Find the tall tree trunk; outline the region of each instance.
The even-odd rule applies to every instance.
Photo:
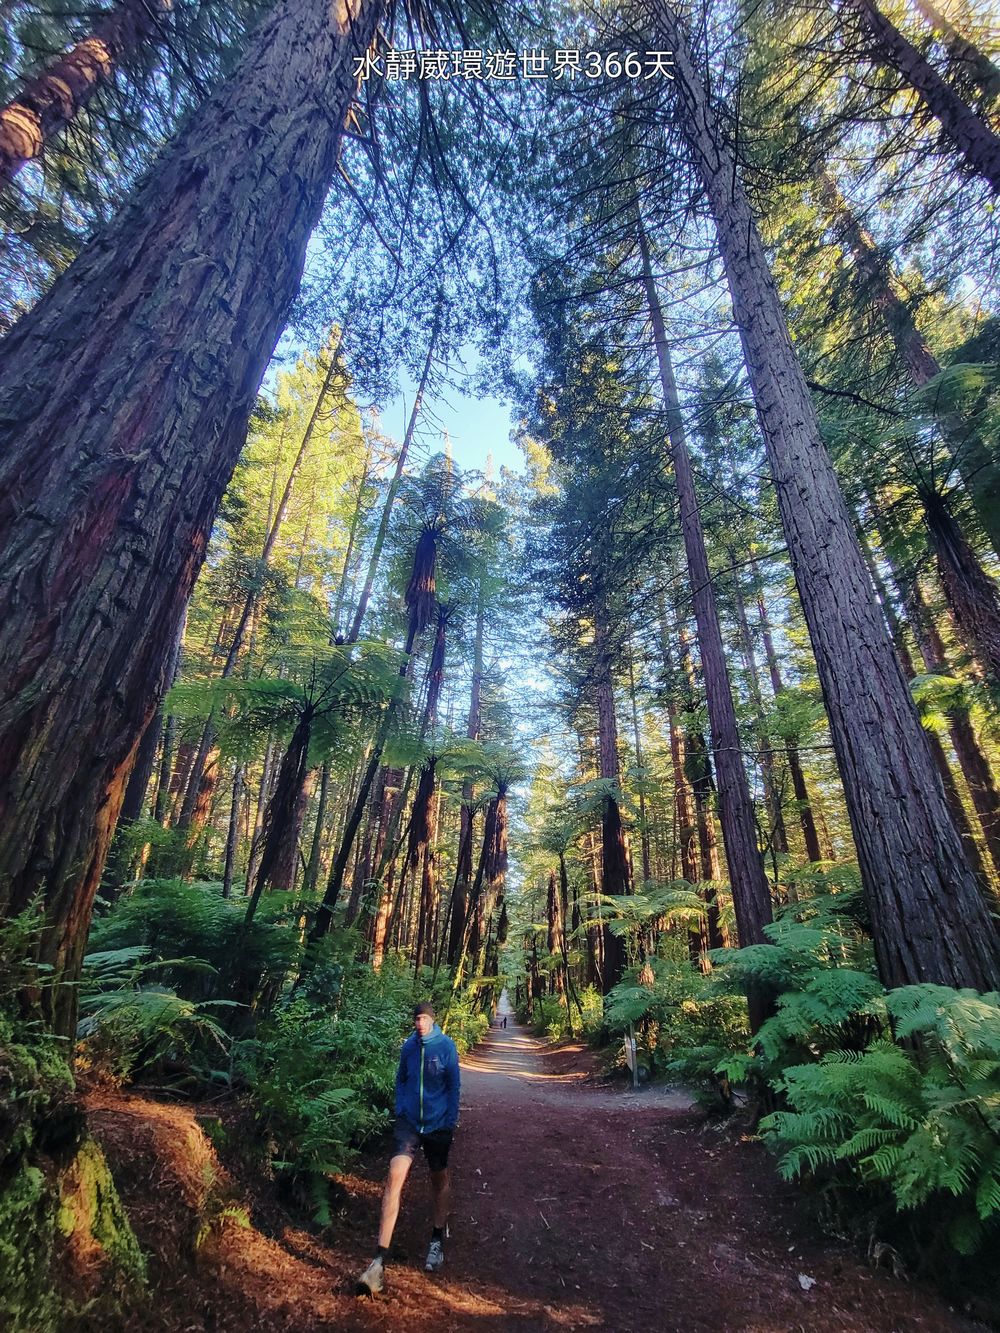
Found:
[[[315,774],[307,771],[301,785],[293,808],[290,822],[281,843],[271,876],[271,887],[276,891],[292,892],[303,859],[300,846],[306,812],[315,784]]]
[[[638,232],[646,300],[652,322],[671,460],[673,465],[712,736],[722,829],[740,946],[766,942],[764,928],[772,919],[771,896],[758,846],[753,805],[743,762],[737,721],[693,475],[659,295],[657,291],[644,229],[640,222]],[[764,995],[748,995],[753,1031],[762,1023],[768,1011]]]
[[[722,876],[714,814],[714,784],[709,749],[700,728],[691,721],[686,728],[684,747],[695,807],[695,817],[702,881],[706,884],[701,895],[705,899],[708,948],[729,947],[729,938],[721,923],[717,888]],[[695,674],[686,630],[682,627],[680,633],[680,653],[686,693],[686,710],[692,718],[695,712]]]
[[[964,644],[994,686],[1000,685],[1000,592],[995,581],[988,575],[961,530],[944,498],[934,492],[924,492],[922,496],[925,519],[943,588],[957,628]]]
[[[582,1027],[584,1020],[583,1008],[572,975],[569,962],[567,931],[567,922],[569,918],[569,883],[564,851],[559,853],[560,903],[561,927],[559,937],[565,986],[572,1001],[576,1006]],[[579,928],[580,918],[577,896],[574,888],[572,928],[575,932]],[[575,1035],[570,1006],[567,1002],[567,1021],[571,1038]]]
[[[329,363],[275,511],[271,517],[259,560],[265,569],[269,565],[293,492],[325,403],[330,394],[339,368],[339,351],[343,338],[342,330],[328,348]],[[205,762],[215,738],[217,713],[214,708],[204,726],[198,750],[189,779],[184,802],[177,826],[184,829],[189,825],[198,787]],[[229,679],[235,671],[247,631],[252,622],[257,607],[258,591],[252,588],[245,599],[240,616],[233,634],[220,678]]]
[[[309,0],[285,0],[260,26],[255,41],[233,74],[163,155],[123,209],[6,338],[0,380],[0,690],[5,706],[0,736],[0,912],[13,915],[40,896],[48,918],[39,956],[72,984],[78,972],[95,892],[139,740],[158,703],[182,612],[204,557],[211,525],[242,446],[258,385],[298,288],[307,242],[336,169],[344,125],[356,93],[355,61],[368,48],[383,11],[382,0],[316,5]],[[62,1033],[74,1028],[76,987],[48,987],[51,1016]]]
[[[388,530],[391,513],[421,410],[423,399],[429,379],[442,322],[442,308],[439,300],[421,375],[396,463],[393,477],[388,490],[374,541],[366,575],[347,641],[352,644],[358,641]]]
[[[408,861],[416,878],[417,862],[423,852],[423,872],[420,879],[420,893],[415,960],[416,969],[433,964],[433,926],[437,910],[437,885],[435,873],[435,842],[437,835],[436,785],[437,757],[433,752],[421,767],[409,829]],[[444,666],[449,610],[438,605],[435,640],[427,670],[427,700],[420,732],[421,742],[428,727],[433,737],[437,723],[437,707],[444,682]]]
[[[663,0],[652,0],[660,24],[657,36],[673,53],[680,119],[713,211],[790,556],[822,686],[870,912],[881,978],[889,987],[923,981],[988,990],[1000,986],[1000,947],[952,818],[898,660],[883,623],[792,344],[762,243],[729,147],[723,141],[702,80],[693,65],[676,11]]]
[[[671,650],[664,598],[661,592],[658,601],[660,641],[667,687],[666,703],[671,761],[674,784],[674,808],[682,878],[694,886],[700,881],[698,857],[698,823],[689,793],[684,736],[677,717],[676,688],[676,674]],[[688,929],[688,949],[692,964],[705,974],[712,969],[706,953],[713,945],[709,935],[708,902],[706,898],[706,914]],[[705,889],[700,895],[705,898]]]
[[[474,784],[471,777],[466,777],[463,782],[460,816],[459,847],[451,911],[451,923],[447,958],[449,965],[455,965],[465,931],[469,896],[473,875],[472,841]],[[469,710],[466,733],[467,739],[478,740],[480,730],[481,698],[484,658],[485,598],[483,581],[480,577],[477,592],[477,607]]]
[[[1000,70],[987,53],[965,34],[936,6],[928,0],[914,0],[915,7],[935,33],[941,37],[951,62],[954,73],[972,83],[988,103],[996,99],[1000,92]]]
[[[633,740],[636,759],[637,783],[639,802],[641,852],[643,880],[648,882],[651,878],[650,843],[645,794],[645,780],[636,694],[636,685],[634,663],[634,655],[630,648],[629,661],[629,675],[631,708],[633,728]]]
[[[890,21],[871,0],[831,0],[834,10],[854,16],[867,40],[867,54],[875,61],[897,71],[909,90],[917,95],[925,111],[936,120],[970,169],[985,179],[995,192],[1000,192],[1000,139],[984,121]]]
[[[471,892],[465,932],[456,961],[453,989],[458,989],[462,980],[467,959],[471,957],[475,963],[485,944],[486,920],[492,906],[492,900],[502,887],[507,863],[507,827],[506,788],[502,785],[499,792],[488,801],[484,820],[483,841]]]
[[[389,702],[373,743],[368,763],[362,776],[360,787],[349,813],[339,847],[334,859],[323,900],[318,910],[309,937],[311,941],[317,940],[327,933],[332,923],[333,912],[342,890],[347,865],[377,771],[381,763],[382,754],[395,718],[399,701],[397,696]],[[416,631],[416,624],[411,620],[399,675],[405,679],[411,659]]]
[[[933,732],[927,732],[928,740],[934,764],[941,779],[947,802],[971,866],[982,885],[988,886],[990,878],[971,827],[953,771],[940,738]],[[869,544],[859,524],[860,544],[905,676],[909,682],[918,674],[912,658],[903,625],[892,602]],[[919,631],[910,598],[909,584],[886,559],[898,591],[908,588],[903,597],[919,646]],[[922,651],[925,669],[930,670],[927,654]],[[880,522],[879,527],[880,540],[886,541]],[[957,744],[955,750],[961,768],[962,762]],[[955,732],[952,726],[951,733],[954,745]]]
[[[162,825],[166,826],[170,811],[170,780],[174,756],[174,746],[176,731],[176,718],[170,714],[165,720],[153,812],[153,818]]]
[[[949,733],[955,755],[981,828],[986,847],[996,871],[1000,875],[1000,796],[988,761],[979,743],[967,713],[953,710],[948,716]],[[888,554],[893,533],[891,522],[883,514],[877,514],[877,528],[887,566],[911,627],[925,672],[946,676],[951,673],[946,651],[915,571],[901,569]],[[982,862],[943,748],[936,735],[930,732],[929,738],[937,769],[941,772],[947,798],[974,869],[985,884],[990,876]],[[862,546],[906,675],[911,679],[916,673],[900,623],[867,543],[862,539]]]
[[[251,839],[246,872],[245,889],[246,895],[250,894],[255,880],[263,845],[264,818],[271,791],[274,774],[275,760],[278,750],[277,744],[270,738],[266,744],[260,784],[255,810],[254,824]]]
[[[230,815],[225,854],[222,895],[226,900],[231,897],[239,839],[239,830],[243,797],[245,790],[245,764],[238,762],[235,767],[232,786]]]
[[[613,784],[616,789],[620,787],[617,728],[612,676],[612,660],[608,619],[602,600],[597,597],[594,608],[594,666],[598,727],[599,777]],[[633,890],[629,848],[618,799],[610,793],[602,800],[601,889],[602,895],[629,895]],[[604,953],[603,986],[605,994],[621,980],[626,962],[626,947],[624,937],[614,934],[607,923],[604,928]]]
[[[336,597],[331,614],[334,638],[339,634],[340,619],[345,601],[349,576],[356,546],[363,512],[364,491],[369,479],[373,449],[370,442],[367,444],[359,481],[357,498],[349,530],[348,539]]]
[[[220,750],[216,745],[208,754],[202,773],[195,800],[186,832],[186,853],[184,873],[189,874],[198,866],[199,843],[202,843],[201,852],[204,853],[202,834],[212,817],[218,784],[220,764]]]
[[[423,966],[432,966],[434,959],[434,942],[435,924],[438,907],[438,893],[436,875],[436,846],[440,797],[440,788],[436,800],[431,801],[428,813],[426,838],[424,842],[417,935],[414,960],[417,971]]]
[[[564,952],[563,929],[560,889],[555,868],[549,872],[546,906],[547,926],[547,950],[551,959],[561,961]],[[565,976],[558,965],[553,973],[554,993],[561,996],[565,988]]]
[[[753,639],[750,629],[742,587],[737,575],[732,581],[734,603],[750,698],[757,720],[756,728],[761,749],[761,762],[771,834],[771,843],[777,853],[788,855],[789,847],[782,806],[782,794],[775,769],[773,752],[764,714],[764,702]],[[735,551],[730,551],[730,559],[735,569],[739,562]]]
[[[345,913],[345,925],[352,926],[361,918],[366,893],[370,891],[373,880],[373,869],[384,845],[389,807],[384,798],[390,777],[399,782],[398,770],[389,770],[382,764],[377,774],[370,793],[364,833],[353,871],[351,891]],[[372,908],[368,907],[363,925],[366,937],[370,939]],[[356,777],[360,779],[360,769]]]
[[[318,801],[309,858],[304,875],[302,890],[304,897],[315,893],[318,884],[320,871],[327,810],[331,780],[331,765],[329,760],[322,765]]]
[[[172,11],[172,0],[122,0],[95,26],[94,31],[58,56],[44,70],[27,80],[19,94],[0,110],[0,189],[7,187],[24,165],[41,157],[46,146],[67,127],[105,83],[146,45],[164,40],[166,22]]]
[[[966,782],[969,792],[995,872],[1000,876],[1000,797],[991,768],[976,735],[968,713],[956,710],[948,714],[949,733],[958,763]],[[907,590],[906,605],[925,671],[936,674],[950,674],[944,645],[917,580],[913,578]]]
[[[821,170],[816,177],[816,192],[821,207],[838,229],[843,243],[853,258],[868,297],[892,341],[910,382],[919,390],[940,373],[940,365],[917,324],[897,272],[848,205],[831,174]],[[974,506],[979,523],[996,553],[1000,554],[1000,469],[994,452],[979,432],[954,412],[938,412],[934,416],[950,448],[956,466]]]
[[[288,845],[294,837],[297,846],[296,816],[308,774],[307,762],[314,714],[308,706],[300,717],[281,762],[276,782],[264,816],[262,850],[245,919],[247,926],[253,920],[262,892],[269,882],[273,882],[276,873],[286,857]]]
[[[809,862],[816,863],[823,859],[819,838],[809,793],[798,752],[798,745],[793,741],[786,739],[785,746],[802,833]],[[763,594],[763,588],[758,568],[755,561],[752,566],[756,589],[757,612],[773,695],[777,699],[785,690]]]

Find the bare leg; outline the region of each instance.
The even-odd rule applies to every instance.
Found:
[[[390,1245],[400,1206],[402,1191],[411,1166],[411,1157],[402,1154],[395,1156],[391,1159],[382,1201],[378,1241],[378,1245],[387,1249]]]
[[[444,1228],[448,1219],[450,1208],[450,1185],[448,1168],[430,1174],[433,1197],[433,1224],[435,1228]]]

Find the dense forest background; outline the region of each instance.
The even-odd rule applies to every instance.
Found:
[[[995,8],[984,0],[539,6],[342,4],[128,0],[76,6],[9,0],[0,4],[0,886],[5,1198],[0,1253],[13,1276],[0,1307],[17,1327],[50,1327],[60,1298],[48,1280],[61,1187],[37,1163],[84,1133],[71,1072],[246,1100],[267,1161],[320,1221],[329,1215],[328,1179],[386,1123],[396,1050],[413,999],[430,994],[463,1049],[481,1037],[503,987],[539,1032],[614,1045],[635,1035],[642,1076],[683,1078],[724,1108],[745,1088],[782,1173],[829,1186],[839,1208],[932,1269],[995,1245],[1000,1207],[1000,587],[1000,325],[996,319],[1000,79]],[[509,414],[521,465],[458,466],[439,416],[457,389]],[[120,1218],[115,1262],[135,1278],[142,1263]]]

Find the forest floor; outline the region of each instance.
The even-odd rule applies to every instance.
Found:
[[[860,1255],[817,1231],[794,1188],[783,1185],[762,1146],[704,1118],[686,1094],[654,1087],[635,1092],[595,1084],[591,1053],[573,1045],[550,1049],[515,1026],[497,1029],[463,1063],[461,1122],[453,1151],[452,1233],[442,1274],[426,1275],[421,1268],[429,1237],[430,1197],[425,1164],[416,1162],[404,1200],[385,1294],[370,1300],[354,1296],[354,1280],[371,1255],[387,1151],[343,1179],[335,1223],[320,1233],[293,1221],[270,1192],[252,1194],[250,1227],[231,1221],[204,1228],[206,1184],[223,1179],[246,1206],[248,1182],[221,1171],[191,1109],[128,1094],[92,1093],[90,1122],[108,1154],[150,1263],[155,1302],[138,1322],[152,1333],[315,1333],[338,1330],[429,1332],[600,1329],[627,1333],[702,1330],[765,1333],[854,1331],[969,1330],[984,1328],[954,1313],[935,1291],[871,1268]],[[199,1243],[178,1241],[199,1205],[203,1215]]]

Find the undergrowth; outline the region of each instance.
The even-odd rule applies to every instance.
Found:
[[[378,972],[358,960],[362,942],[354,931],[336,930],[304,952],[303,902],[291,894],[266,894],[249,930],[244,924],[245,901],[223,899],[220,884],[156,880],[145,882],[94,925],[81,991],[80,1049],[85,1063],[116,1080],[151,1078],[197,1095],[217,1088],[244,1100],[257,1133],[242,1149],[263,1162],[323,1224],[329,1220],[329,1178],[344,1171],[365,1143],[387,1126],[392,1112],[399,1045],[410,1029],[413,1001],[427,996],[433,981],[429,971],[416,980],[404,960],[390,955]],[[450,974],[444,969],[437,975],[435,1002],[461,1052],[481,1039],[489,1023],[476,990],[452,993]]]
[[[32,961],[42,926],[42,914],[30,909],[0,925],[0,1326],[12,1333],[50,1333],[71,1327],[77,1314],[76,1270],[67,1260],[67,1248],[78,1242],[88,1253],[97,1252],[92,1266],[105,1278],[103,1288],[86,1302],[96,1315],[117,1315],[119,1298],[143,1287],[146,1266],[113,1185],[104,1155],[88,1135],[76,1096],[68,1043],[55,1037],[41,1016],[41,1003],[51,970]]]
[[[737,1083],[749,1087],[770,1111],[759,1123],[760,1137],[777,1156],[781,1174],[807,1182],[840,1227],[853,1225],[904,1250],[913,1262],[929,1266],[939,1257],[944,1237],[954,1257],[984,1253],[1000,1241],[1000,996],[927,984],[887,990],[879,982],[857,889],[835,885],[784,909],[766,931],[769,943],[712,952],[713,969],[706,977],[685,964],[655,959],[623,981],[607,996],[606,1019],[612,1032],[634,1028],[651,1069],[700,1085],[711,1100]],[[751,1041],[743,996],[751,984],[775,996],[773,1011]]]

